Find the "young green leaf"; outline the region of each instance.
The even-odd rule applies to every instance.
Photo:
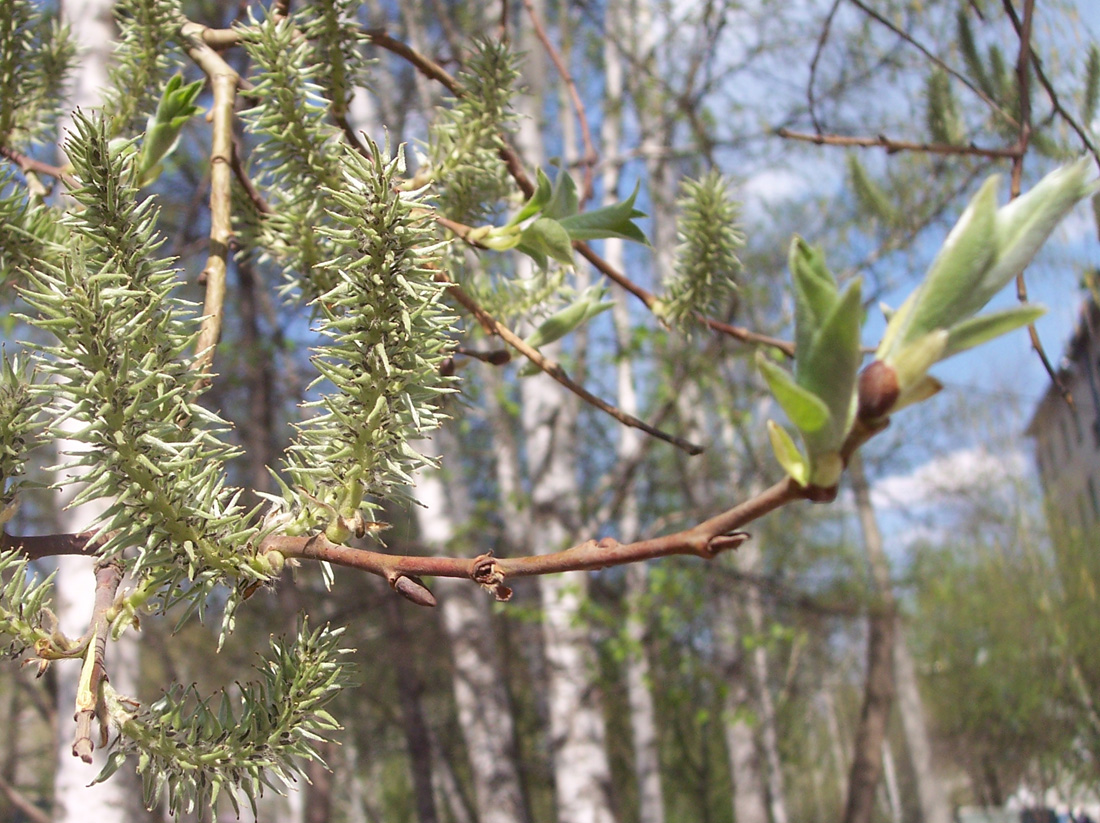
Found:
[[[808,463],[787,431],[772,420],[767,420],[767,426],[769,438],[776,458],[786,473],[801,486],[809,485],[809,467]]]
[[[951,356],[967,349],[972,348],[1032,323],[1044,314],[1046,310],[1043,306],[1021,305],[1004,310],[981,315],[959,323],[950,329],[946,346],[941,359]]]
[[[517,249],[533,258],[542,269],[548,268],[548,257],[569,266],[573,265],[573,250],[568,233],[557,220],[546,217],[540,217],[523,230]]]
[[[830,409],[823,400],[811,391],[799,385],[787,371],[769,360],[759,351],[756,358],[757,365],[768,384],[771,391],[790,420],[800,431],[810,433],[823,429],[830,422]]]
[[[636,218],[644,217],[645,213],[633,208],[638,189],[637,185],[633,192],[627,199],[611,205],[561,218],[559,221],[569,234],[571,240],[580,241],[613,237],[629,240],[648,246],[648,241],[641,229],[632,221]]]

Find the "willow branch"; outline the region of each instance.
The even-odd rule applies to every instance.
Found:
[[[91,735],[92,721],[98,717],[100,729],[99,747],[105,747],[107,743],[108,727],[104,713],[102,687],[107,678],[104,662],[109,624],[107,614],[113,605],[122,576],[121,566],[115,562],[106,562],[96,566],[96,586],[92,620],[89,632],[91,639],[77,689],[75,720],[77,725],[72,750],[73,755],[79,757],[86,763],[92,763],[92,753],[95,748]]]
[[[565,550],[549,554],[497,559],[488,553],[472,558],[394,555],[336,544],[322,534],[309,537],[269,536],[261,542],[260,552],[277,552],[287,558],[318,560],[375,574],[386,579],[395,590],[421,605],[434,605],[434,598],[418,578],[425,576],[470,579],[481,584],[503,601],[512,593],[505,584],[506,579],[572,571],[593,570],[675,555],[692,555],[711,560],[725,550],[734,549],[750,537],[737,529],[784,505],[806,497],[805,490],[787,477],[752,499],[686,530],[664,536],[623,544],[613,538],[590,539]]]
[[[633,416],[628,414],[593,394],[568,376],[563,367],[528,344],[510,329],[490,314],[444,273],[438,272],[435,277],[438,282],[446,283],[457,301],[472,314],[487,332],[499,337],[522,354],[542,371],[586,402],[603,411],[624,425],[638,429],[652,436],[674,445],[692,455],[702,454],[703,447],[681,438],[662,431]]]
[[[233,129],[234,107],[239,75],[203,38],[210,29],[188,21],[181,28],[181,35],[186,39],[188,55],[205,72],[211,83],[213,100],[210,116],[212,127],[210,189],[211,228],[208,259],[200,277],[205,286],[203,318],[196,346],[197,355],[194,368],[202,376],[196,383],[200,388],[208,384],[210,379],[207,374],[213,363],[215,347],[220,337],[226,290],[226,277],[230,243],[232,236],[231,213],[231,184],[233,172]]]
[[[1030,68],[1034,65],[1038,76],[1041,72],[1041,67],[1031,47],[1031,36],[1034,5],[1033,0],[1025,0],[1022,19],[1017,14],[1010,0],[1003,0],[1003,6],[1015,29],[1019,42],[1016,72],[1021,117],[1017,141],[1019,155],[1013,162],[1009,195],[1014,199],[1020,195],[1022,183],[1024,155],[1031,137]],[[1029,342],[1059,394],[1072,406],[1074,398],[1049,359],[1034,323],[1029,323],[1028,328]],[[1016,290],[1018,302],[1028,303],[1028,291],[1024,273],[1020,272],[1016,277]],[[1052,88],[1047,85],[1047,91],[1057,111],[1060,107],[1060,103]],[[1075,120],[1063,111],[1063,115],[1072,126]],[[1086,137],[1086,145],[1091,145]]]
[[[1021,151],[1018,145],[1007,148],[984,148],[973,144],[965,145],[914,142],[890,139],[883,135],[869,137],[797,132],[786,128],[778,128],[775,132],[779,137],[821,145],[827,145],[847,147],[875,147],[882,148],[891,154],[901,152],[916,152],[941,155],[963,155],[993,158],[1006,158],[1015,160],[1020,157]]]
[[[0,537],[0,545],[5,550],[18,550],[32,560],[61,555],[94,555],[96,547],[93,541],[96,533],[90,532],[28,536],[14,536],[5,532]]]
[[[80,183],[61,167],[39,161],[6,146],[0,145],[0,155],[15,163],[23,173],[32,172],[42,174],[61,180],[71,189],[76,189]]]

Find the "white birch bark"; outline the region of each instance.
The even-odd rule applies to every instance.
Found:
[[[734,794],[733,798],[734,814],[737,823],[768,823],[768,812],[764,784],[757,753],[754,727],[748,721],[752,702],[744,660],[741,650],[741,640],[733,593],[724,588],[715,594],[717,624],[715,628],[716,655],[727,684],[727,690],[724,705],[724,730]]]
[[[883,744],[883,761],[884,779],[883,784],[886,801],[886,807],[892,823],[902,823],[902,812],[896,765],[891,746],[888,740]]]
[[[913,769],[923,823],[951,823],[952,816],[942,784],[935,771],[925,712],[920,694],[915,665],[909,647],[904,623],[899,619],[895,641],[895,673],[897,693],[897,704]]]
[[[664,823],[664,804],[661,784],[656,712],[650,685],[649,661],[646,655],[646,615],[642,603],[648,588],[648,573],[646,564],[633,564],[626,569],[627,653],[624,663],[638,797],[638,823]],[[602,180],[605,205],[616,202],[619,184],[623,97],[625,89],[621,46],[625,33],[621,0],[609,0],[605,13],[604,67],[605,91],[604,117],[601,126],[601,149],[605,162]],[[613,320],[620,353],[617,368],[618,405],[626,414],[639,415],[632,360],[627,356],[630,340],[629,296],[621,289],[614,288]],[[624,497],[619,522],[622,541],[630,541],[639,538],[640,528],[636,490],[632,487]],[[640,435],[636,429],[620,426],[617,452],[620,462],[632,459],[640,447]],[[604,242],[604,256],[608,263],[620,271],[625,269],[624,242],[616,237]]]
[[[488,596],[470,581],[440,578],[433,587],[439,601],[443,627],[449,639],[454,668],[453,686],[459,722],[466,745],[474,787],[478,823],[522,823],[526,815],[513,747],[514,731],[511,709],[501,676],[500,652],[494,637]],[[419,475],[415,492],[421,504],[415,511],[422,541],[430,548],[442,553],[455,537],[463,513],[471,512],[462,482],[447,482],[442,471],[424,470]],[[421,452],[437,458],[440,453],[453,453],[453,438],[444,430],[436,433],[434,441],[421,442]]]
[[[610,768],[605,749],[605,725],[595,680],[595,656],[580,612],[587,594],[587,574],[577,572],[539,577],[538,586],[543,612],[542,630],[547,668],[548,708],[558,823],[609,823],[614,820],[609,798]],[[542,374],[521,382],[521,418],[530,484],[532,552],[547,553],[567,546],[577,523],[575,452],[575,404],[558,385]],[[530,162],[542,160],[541,105],[548,69],[542,47],[525,24],[521,45],[527,56],[525,78],[530,92],[518,102],[522,118],[517,140],[521,155]],[[520,276],[532,276],[530,261],[520,260]],[[560,355],[559,345],[545,347],[544,352],[555,360]],[[539,0],[532,5],[540,18],[545,19],[545,5]]]
[[[788,823],[782,765],[779,754],[777,714],[769,680],[769,662],[766,644],[758,642],[752,652],[751,665],[754,678],[759,720],[760,743],[766,766],[766,778],[772,823]],[[745,591],[744,608],[750,630],[759,637],[764,630],[764,610],[759,590],[754,586]],[[755,537],[739,548],[735,555],[735,564],[739,570],[751,575],[759,573],[761,564],[761,551],[759,537]]]
[[[56,665],[58,714],[53,819],[59,823],[93,821],[108,823],[136,820],[141,802],[140,784],[125,768],[107,782],[88,787],[104,763],[104,752],[97,748],[91,767],[72,754],[74,727],[73,722],[79,667],[75,661]],[[66,0],[60,7],[80,50],[79,67],[73,74],[69,103],[71,109],[91,109],[100,104],[107,81],[107,67],[114,40],[113,0]],[[58,559],[53,602],[62,632],[71,637],[81,637],[87,629],[94,604],[95,583],[92,558],[64,555]],[[114,687],[125,695],[137,693],[138,649],[136,635],[131,630],[120,641],[108,644],[106,664]],[[104,500],[76,508],[63,508],[77,490],[71,486],[63,497],[57,525],[61,532],[81,532],[108,507]],[[64,440],[57,445],[60,451],[77,451],[79,444]],[[66,119],[61,131],[63,140],[70,120]],[[76,475],[78,470],[69,470],[68,474]]]

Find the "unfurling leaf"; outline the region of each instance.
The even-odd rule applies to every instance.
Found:
[[[768,420],[767,425],[770,441],[777,460],[787,474],[801,486],[807,486],[809,482],[809,465],[786,430],[772,420]]]

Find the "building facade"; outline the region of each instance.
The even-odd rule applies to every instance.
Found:
[[[1068,343],[1058,376],[1073,398],[1071,406],[1056,387],[1050,384],[1038,405],[1025,432],[1035,440],[1036,458],[1046,502],[1051,531],[1057,539],[1073,534],[1100,533],[1100,308],[1092,297],[1083,304],[1073,335]]]

